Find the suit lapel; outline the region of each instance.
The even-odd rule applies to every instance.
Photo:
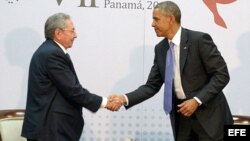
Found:
[[[68,53],[66,54],[65,54],[67,59],[69,63],[69,65],[71,69],[75,75],[77,79],[78,82],[78,80],[74,67],[71,59]]]
[[[161,45],[161,49],[160,49],[159,53],[163,59],[159,59],[159,61],[163,60],[163,61],[160,66],[164,66],[165,67],[161,67],[161,71],[163,75],[162,79],[163,78],[164,79],[165,78],[165,74],[166,62],[166,57],[167,51],[169,48],[168,39],[166,38],[164,39],[163,40],[163,41]]]
[[[181,37],[180,48],[180,63],[179,61],[180,65],[180,73],[182,74],[187,57],[189,48],[187,41],[188,43],[188,31],[186,29],[182,29]]]
[[[163,41],[161,53],[163,58],[164,58],[164,64],[167,64],[166,63],[166,57],[167,51],[169,48],[168,40],[166,37]],[[164,66],[165,66],[166,65],[164,65]]]
[[[64,52],[57,43],[52,40],[47,40],[52,44],[54,44],[51,46],[56,47],[57,47],[60,52],[66,55],[65,56],[65,57],[68,63],[69,67],[74,74],[78,82],[79,82],[74,68],[72,61],[69,55],[70,54],[65,54]]]

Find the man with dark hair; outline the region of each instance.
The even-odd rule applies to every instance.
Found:
[[[233,118],[225,96],[222,90],[228,83],[230,79],[226,63],[210,35],[206,33],[191,30],[181,27],[181,12],[178,6],[174,2],[168,1],[158,3],[154,8],[153,13],[153,20],[152,25],[158,37],[164,37],[164,39],[155,46],[155,57],[147,82],[134,91],[120,96],[115,95],[110,97],[113,100],[121,101],[127,109],[150,98],[158,92],[163,84],[165,84],[164,97],[164,109],[166,113],[170,115],[171,123],[174,135],[176,141],[223,141],[224,124],[233,124]]]

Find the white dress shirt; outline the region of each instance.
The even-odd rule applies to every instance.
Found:
[[[186,97],[182,87],[181,79],[180,74],[180,65],[179,61],[180,57],[180,49],[181,27],[180,27],[175,35],[172,40],[172,41],[174,44],[173,50],[174,52],[174,90],[178,99],[185,99]]]
[[[174,59],[175,57],[174,62],[174,90],[178,99],[185,99],[186,97],[185,93],[184,93],[181,81],[180,66],[180,48],[181,34],[181,30],[182,28],[180,27],[177,32],[174,36],[172,40],[172,41],[174,44],[174,49],[173,47],[174,55]],[[200,104],[203,103],[196,97],[193,98]],[[170,43],[170,40],[169,41]]]

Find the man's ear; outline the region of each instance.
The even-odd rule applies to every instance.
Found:
[[[59,40],[61,39],[62,31],[61,29],[57,28],[56,28],[54,32],[54,39]]]

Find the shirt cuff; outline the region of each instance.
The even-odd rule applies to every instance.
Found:
[[[107,104],[108,100],[106,97],[102,97],[102,102],[100,108],[105,108]]]
[[[202,104],[201,100],[196,97],[193,98],[199,103],[200,106]]]
[[[125,97],[126,102],[127,103],[123,105],[127,106],[129,105],[128,97],[126,95],[122,95]]]

